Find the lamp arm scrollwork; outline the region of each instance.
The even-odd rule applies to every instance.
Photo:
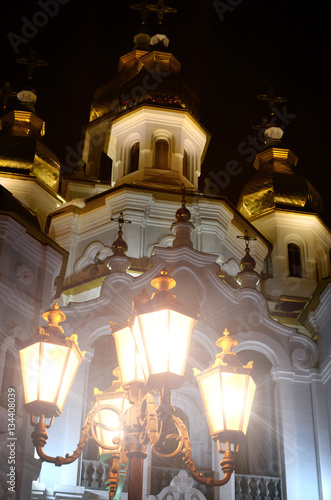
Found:
[[[160,395],[160,402],[158,407],[156,408],[155,398],[153,394],[149,393],[144,397],[142,402],[139,423],[144,430],[142,434],[147,442],[150,442],[153,449],[158,455],[165,458],[169,458],[179,454],[182,458],[187,468],[195,479],[199,482],[207,486],[221,486],[227,483],[230,479],[235,467],[235,452],[231,450],[230,442],[226,442],[226,448],[224,451],[219,449],[223,454],[223,458],[221,461],[221,467],[225,477],[219,480],[205,477],[203,473],[199,473],[194,463],[192,453],[188,429],[182,420],[174,414],[174,409],[171,403],[171,393],[167,388],[163,388]],[[164,451],[164,444],[170,440],[176,441],[176,445],[172,451]],[[176,433],[169,433],[169,430],[175,427]]]
[[[33,424],[35,429],[31,436],[38,455],[42,461],[55,464],[55,466],[60,466],[72,463],[80,456],[89,440],[93,438],[91,431],[95,414],[95,409],[92,409],[87,415],[81,432],[79,441],[76,450],[70,455],[68,452],[65,457],[59,456],[53,457],[44,453],[43,449],[47,442],[48,436],[46,430],[48,427],[45,423],[45,415],[41,415],[38,422]]]
[[[223,458],[221,462],[222,471],[224,472],[224,476],[222,479],[218,480],[211,478],[205,477],[203,473],[198,472],[194,463],[191,448],[191,446],[188,429],[182,420],[178,416],[172,415],[170,419],[176,428],[178,433],[176,434],[169,434],[164,437],[164,442],[170,439],[174,439],[178,442],[175,450],[169,453],[163,453],[161,447],[157,445],[153,447],[156,453],[161,456],[167,458],[180,454],[186,467],[197,481],[207,486],[221,486],[226,484],[230,479],[235,467],[235,452],[231,451],[231,446],[229,442],[226,443],[226,448],[223,454]],[[158,443],[160,444],[161,439]]]
[[[231,450],[231,446],[230,442],[226,441],[226,448],[223,453],[223,458],[220,463],[225,476],[219,480],[205,477],[203,473],[198,472],[194,463],[191,449],[191,445],[188,431],[185,425],[179,417],[173,416],[173,420],[176,426],[177,427],[183,443],[180,453],[186,466],[194,478],[199,482],[207,486],[221,486],[226,484],[230,479],[235,467],[235,452]]]
[[[49,426],[45,422],[45,416],[41,415],[38,422],[33,422],[35,429],[32,435],[33,443],[41,460],[50,463],[60,466],[72,463],[79,457],[90,439],[95,439],[95,418],[100,409],[93,408],[87,415],[84,423],[76,450],[71,455],[66,453],[65,457],[59,456],[53,457],[44,453],[43,449],[46,444],[48,437],[46,430]],[[109,466],[109,470],[107,478],[105,482],[109,493],[109,499],[112,500],[117,498],[119,490],[119,483],[121,483],[121,490],[125,480],[128,460],[124,451],[119,449],[119,446],[110,447],[111,457],[108,461]]]

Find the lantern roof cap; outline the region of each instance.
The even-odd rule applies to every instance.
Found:
[[[253,362],[251,361],[245,366],[239,359],[236,353],[231,350],[238,345],[238,341],[231,336],[230,337],[229,330],[225,329],[222,336],[216,341],[215,345],[222,349],[221,353],[216,354],[216,358],[214,364],[208,369],[212,369],[216,367],[226,367],[226,371],[230,367],[232,367],[234,371],[246,371],[246,369],[250,370],[253,366]],[[195,374],[199,373],[199,371],[195,371]]]
[[[47,332],[52,331],[52,333],[54,333],[63,334],[64,332],[63,328],[57,324],[63,322],[67,319],[66,318],[65,314],[60,310],[58,304],[54,303],[52,307],[44,312],[42,315],[43,319],[49,323],[42,328]]]
[[[160,275],[151,280],[151,285],[159,291],[161,292],[170,290],[176,286],[176,281],[170,276],[169,276],[167,271],[165,267],[161,270]]]

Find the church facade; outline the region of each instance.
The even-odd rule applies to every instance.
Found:
[[[331,421],[330,260],[331,234],[321,219],[322,199],[310,183],[300,175],[296,155],[282,144],[282,130],[275,125],[266,128],[266,147],[255,158],[256,175],[245,186],[236,207],[210,190],[198,191],[198,181],[210,136],[198,119],[196,95],[181,79],[180,63],[168,49],[165,35],[137,34],[134,49],[120,58],[117,76],[94,94],[82,159],[72,176],[63,177],[59,194],[60,163],[43,141],[43,123],[34,111],[35,92],[26,89],[18,94],[13,108],[4,107],[0,137],[0,222],[1,361],[0,366],[1,404],[1,447],[0,498],[34,499],[107,499],[102,480],[106,474],[106,466],[98,460],[97,447],[90,443],[76,462],[57,468],[36,458],[30,436],[33,429],[24,408],[16,340],[30,338],[42,324],[41,314],[56,300],[67,317],[63,326],[67,335],[77,334],[80,348],[86,352],[63,411],[50,428],[46,451],[49,456],[64,456],[76,449],[85,415],[89,411],[94,387],[105,391],[111,384],[118,361],[108,322],[120,323],[130,316],[132,299],[145,289],[152,294],[151,281],[164,267],[176,281],[175,295],[185,306],[200,306],[200,315],[193,334],[183,386],[173,391],[172,403],[189,427],[193,456],[197,468],[216,478],[222,477],[216,445],[210,438],[198,387],[193,376],[193,368],[203,369],[211,364],[218,350],[214,343],[226,328],[239,341],[235,351],[243,362],[253,361],[253,375],[257,388],[247,439],[238,452],[236,473],[226,487],[200,490],[199,495],[217,499],[281,498],[285,500],[329,500],[331,496],[331,460],[330,443]],[[185,466],[176,459],[163,461],[150,451],[144,465],[143,494],[157,496]],[[8,434],[8,391],[15,394],[15,489],[10,489]],[[126,251],[117,252],[119,214],[124,216],[122,232]]]

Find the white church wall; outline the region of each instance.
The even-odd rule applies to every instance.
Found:
[[[139,172],[130,174],[127,180],[135,178],[142,180],[143,169],[153,169],[155,165],[155,142],[159,139],[165,139],[169,145],[169,169],[182,175],[182,161],[184,149],[189,150],[191,172],[190,177],[191,185],[196,187],[201,168],[202,159],[208,135],[200,125],[185,111],[177,111],[143,106],[129,114],[118,118],[111,124],[109,144],[107,154],[113,161],[112,185],[122,182],[122,178],[128,174],[129,151],[133,140],[140,142]],[[183,182],[188,183],[187,179],[183,178]]]
[[[81,349],[91,348],[93,341],[102,335],[109,335],[109,320],[117,322],[123,320],[130,314],[132,298],[146,287],[151,292],[150,281],[164,265],[179,283],[175,290],[179,301],[201,305],[199,324],[192,340],[197,346],[206,344],[206,353],[200,348],[191,354],[200,353],[200,365],[210,365],[208,350],[215,351],[214,342],[226,326],[232,334],[237,333],[238,345],[237,350],[240,354],[247,349],[260,352],[268,358],[272,365],[272,375],[276,385],[275,390],[277,405],[277,442],[280,466],[288,498],[302,500],[317,498],[321,490],[326,500],[327,479],[322,478],[323,471],[327,470],[331,455],[325,443],[326,424],[328,420],[326,405],[321,405],[322,397],[320,376],[314,368],[317,362],[317,348],[311,340],[269,318],[265,299],[257,290],[243,289],[233,292],[218,278],[215,256],[199,253],[186,247],[173,248],[156,248],[152,268],[136,279],[127,274],[115,273],[106,277],[100,297],[82,304],[72,304],[65,311],[70,326],[69,330],[78,332]],[[190,417],[193,446],[196,460],[203,466],[211,465],[212,453],[205,448],[206,433],[203,426],[193,399],[189,402],[185,395],[191,395],[192,388],[188,385],[174,393],[174,402]],[[64,474],[69,484],[76,484],[78,469]],[[309,473],[309,488],[299,485],[300,478]],[[76,410],[75,418],[78,422],[84,415],[83,403]],[[58,420],[59,427],[70,425],[65,415]],[[55,428],[57,438],[63,440],[63,432]],[[255,311],[253,326],[249,315]],[[251,324],[237,319],[250,318]],[[318,408],[318,412],[313,415],[312,408]],[[198,431],[193,430],[198,422]],[[83,387],[79,393],[85,393]]]
[[[317,276],[316,266],[319,266],[319,274],[329,273],[329,264],[326,259],[331,245],[331,233],[323,224],[316,215],[283,211],[274,211],[265,215],[259,216],[252,221],[253,225],[267,237],[273,245],[272,257],[273,277],[264,282],[265,294],[273,296],[288,295],[309,298],[317,286],[317,279],[326,276]],[[290,276],[287,245],[292,242],[299,247],[300,251],[302,277]]]
[[[23,340],[35,334],[40,323],[40,313],[48,309],[55,292],[54,281],[60,273],[64,253],[37,230],[29,226],[25,227],[7,215],[0,215],[0,297],[1,333],[4,340],[1,350],[0,377],[2,392],[4,397],[9,387],[14,388],[16,405],[15,431],[17,436],[16,459],[16,500],[26,500],[27,496],[26,492],[30,491],[32,481],[38,478],[41,462],[33,457],[33,447],[30,435],[32,431],[28,416],[23,409],[23,397],[22,384],[19,367],[16,339]],[[8,450],[5,443],[0,447],[1,463],[1,469],[7,470]],[[3,432],[8,433],[8,411],[5,406],[1,411],[1,424]],[[9,351],[13,354],[11,358],[6,357]]]

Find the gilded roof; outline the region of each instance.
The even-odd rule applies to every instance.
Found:
[[[284,208],[290,210],[309,212],[321,215],[324,209],[323,201],[320,195],[305,177],[293,171],[298,160],[291,151],[278,145],[277,147],[271,146],[257,156],[254,166],[259,169],[254,177],[247,182],[241,194],[238,204],[238,210],[247,218],[262,214],[274,208]]]
[[[135,50],[120,58],[118,75],[95,93],[92,104],[90,117],[90,121],[109,113],[118,115],[134,108],[142,104],[149,104],[189,110],[193,116],[198,117],[198,99],[196,95],[182,79],[179,73],[181,64],[171,53],[155,51],[151,52]]]
[[[2,129],[0,132],[0,172],[26,174],[30,174],[34,175],[47,185],[56,191],[58,187],[60,170],[60,164],[56,156],[47,146],[44,142],[42,136],[44,132],[44,122],[31,111],[14,110],[2,117]]]

